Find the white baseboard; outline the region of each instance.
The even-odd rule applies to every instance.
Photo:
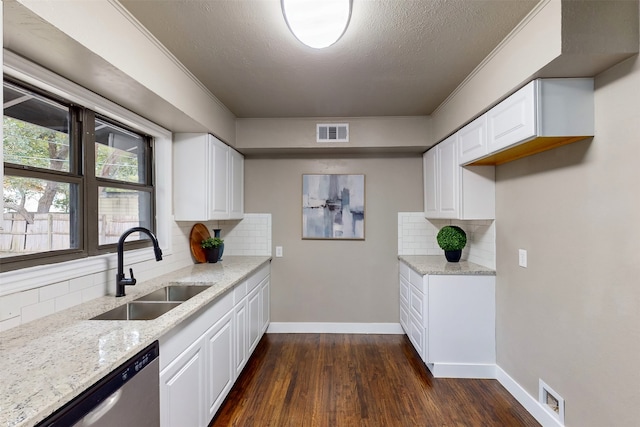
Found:
[[[344,323],[322,322],[271,322],[266,333],[334,333],[357,334],[405,334],[399,323]]]
[[[435,378],[463,378],[486,379],[496,379],[496,364],[455,364],[441,363],[433,364],[429,363],[427,366]]]
[[[498,366],[496,366],[496,378],[519,403],[544,427],[565,427],[559,421],[548,412],[544,408],[535,397],[531,395],[502,369]]]

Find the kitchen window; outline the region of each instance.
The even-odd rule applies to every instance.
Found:
[[[153,138],[101,114],[38,89],[10,79],[4,81],[3,149],[4,161],[3,195],[4,209],[0,233],[0,272],[76,259],[114,251],[119,237],[128,227],[141,226],[154,230],[154,214],[155,198],[153,180]],[[147,237],[136,233],[127,239],[127,248],[148,246]]]

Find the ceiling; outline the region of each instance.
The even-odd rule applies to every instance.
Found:
[[[343,37],[331,47],[317,51],[302,45],[289,31],[281,12],[280,0],[119,0],[123,5],[219,99],[237,116],[242,118],[408,116],[430,114],[498,44],[536,4],[538,0],[354,0],[351,21]]]

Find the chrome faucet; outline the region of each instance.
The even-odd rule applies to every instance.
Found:
[[[132,286],[136,284],[136,280],[134,277],[132,268],[130,268],[130,278],[126,278],[123,269],[124,243],[127,237],[134,232],[141,232],[147,234],[153,243],[156,261],[162,260],[162,252],[159,246],[156,236],[149,230],[143,227],[133,227],[124,232],[119,239],[117,249],[117,261],[116,290],[116,297],[120,297],[125,296],[125,286],[130,285]]]

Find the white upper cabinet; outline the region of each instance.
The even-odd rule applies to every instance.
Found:
[[[461,129],[458,133],[458,156],[459,164],[465,164],[471,161],[485,156],[488,152],[487,141],[487,115],[485,114],[470,123]]]
[[[423,170],[424,210],[426,218],[437,218],[439,214],[438,194],[439,192],[437,188],[438,183],[437,152],[437,146],[423,154]]]
[[[492,153],[514,144],[518,142],[527,140],[536,136],[535,103],[535,93],[536,81],[533,81],[528,84],[492,109],[487,113],[488,133],[487,152]]]
[[[244,156],[232,148],[229,148],[229,165],[231,170],[229,172],[230,180],[230,184],[229,192],[230,196],[229,209],[230,218],[237,219],[243,218],[244,214]]]
[[[441,217],[450,218],[454,218],[458,217],[460,210],[459,202],[460,202],[459,194],[460,186],[460,168],[457,162],[457,134],[446,139],[436,147],[437,151],[437,165],[438,171],[437,192],[439,200],[438,210]]]
[[[495,219],[495,168],[491,166],[483,166],[463,167],[459,165],[459,134],[454,134],[429,150],[423,156],[425,217],[431,219]]]
[[[559,79],[540,79],[532,81],[494,107],[486,113],[486,149],[475,147],[474,142],[481,146],[483,142],[470,135],[471,141],[466,141],[460,159],[460,164],[487,165],[497,165],[580,140],[594,135],[594,86],[592,78],[561,78]]]
[[[426,152],[423,157],[424,179],[424,207],[426,218],[463,219],[495,219],[495,166],[510,161],[583,139],[594,135],[594,119],[593,78],[568,78],[563,79],[540,79],[532,81],[496,106]]]
[[[234,219],[242,219],[244,214],[243,206],[244,188],[244,156],[209,134],[193,133],[175,134],[174,143],[174,211],[175,219],[179,221],[200,221]]]
[[[211,140],[206,143],[208,149],[209,161],[209,165],[214,165],[208,178],[210,180],[210,190],[208,194],[211,199],[208,202],[209,219],[224,219],[228,217],[230,209],[229,172],[230,172],[229,163],[230,158],[228,146],[209,134],[207,138]]]

